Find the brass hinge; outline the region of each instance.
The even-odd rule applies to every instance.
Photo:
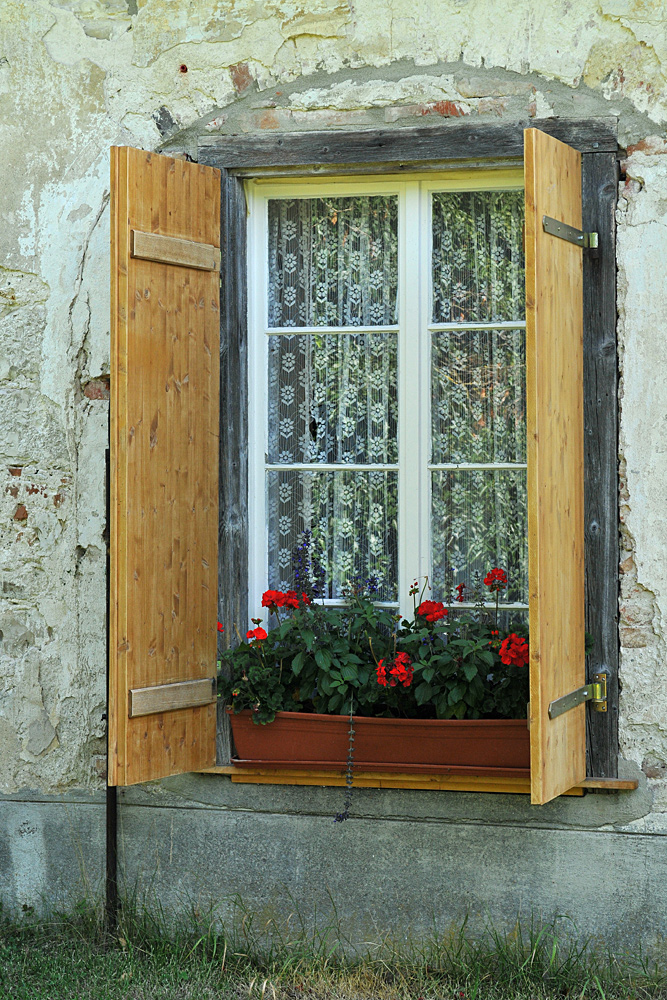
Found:
[[[551,702],[549,706],[549,717],[553,719],[585,702],[590,701],[595,711],[602,712],[607,712],[607,678],[608,672],[607,668],[602,668],[597,672],[593,674],[591,682]]]
[[[586,233],[571,226],[547,216],[543,216],[543,230],[552,235],[556,236],[583,248],[587,248],[594,249],[598,247],[598,233],[594,232]]]

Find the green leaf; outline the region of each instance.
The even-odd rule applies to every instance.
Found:
[[[456,685],[449,691],[448,698],[448,703],[452,706],[461,701],[463,696],[463,692],[459,686],[460,685]]]
[[[332,662],[330,654],[326,650],[318,649],[315,653],[315,660],[318,666],[323,670],[325,670],[329,668]]]
[[[306,652],[301,650],[294,658],[292,662],[292,669],[295,675],[298,675],[301,671],[303,667],[306,657]]]
[[[436,709],[438,718],[445,718],[449,717],[449,708],[447,696],[448,695],[444,694],[440,697],[439,697],[436,703]]]
[[[415,689],[414,694],[418,705],[422,705],[430,699],[432,695],[432,689],[430,685],[424,682],[418,685]]]
[[[289,619],[282,622],[277,630],[278,635],[279,639],[283,640],[289,632],[293,625],[293,619]]]
[[[313,643],[315,638],[314,633],[310,630],[303,630],[301,633],[301,638],[305,645],[307,650],[312,650]]]
[[[473,663],[463,663],[463,671],[466,678],[469,682],[473,680],[473,678],[477,676],[478,672],[477,666]]]

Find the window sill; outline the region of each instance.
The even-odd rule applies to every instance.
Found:
[[[353,779],[354,787],[362,788],[403,788],[419,790],[461,791],[530,794],[530,777],[459,776],[443,775],[418,775],[407,773],[386,773],[355,770]],[[232,782],[239,783],[341,787],[345,785],[345,773],[320,770],[235,767],[229,765],[210,768],[198,773],[230,776]],[[638,787],[638,780],[588,778],[564,794],[572,796],[582,796],[586,790],[631,791]]]

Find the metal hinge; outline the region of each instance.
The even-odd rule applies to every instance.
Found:
[[[584,702],[590,701],[595,711],[602,712],[607,712],[607,680],[608,672],[607,668],[602,668],[597,672],[593,674],[591,682],[551,702],[548,709],[550,719],[555,718]]]
[[[594,232],[586,233],[571,226],[547,216],[543,216],[543,227],[544,231],[550,234],[582,247],[593,249],[598,247],[598,233]]]

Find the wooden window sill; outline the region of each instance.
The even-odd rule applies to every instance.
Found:
[[[530,794],[530,777],[514,778],[485,776],[479,777],[460,775],[418,775],[407,773],[387,773],[355,770],[353,779],[354,787],[362,788],[403,788],[419,790],[463,791]],[[209,768],[198,773],[228,775],[234,783],[322,786],[340,787],[345,785],[345,773],[319,770],[254,768],[239,768],[228,765]],[[584,782],[567,791],[566,795],[582,796],[587,789],[598,789],[610,791],[635,790],[638,786],[638,780],[586,778]]]

